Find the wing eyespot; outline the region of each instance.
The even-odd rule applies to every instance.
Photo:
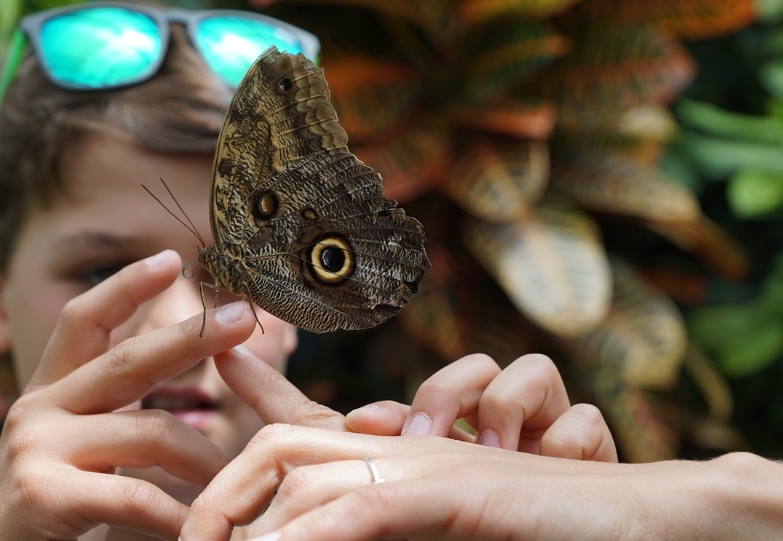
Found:
[[[293,87],[293,83],[290,78],[286,77],[285,77],[278,81],[278,88],[281,92],[286,93],[292,89]]]
[[[267,191],[260,195],[253,206],[253,215],[256,221],[268,221],[276,214],[279,208],[279,201],[276,195],[272,192]]]
[[[309,253],[308,262],[316,279],[323,283],[333,285],[341,283],[352,274],[355,267],[355,259],[354,254],[347,240],[343,237],[336,235],[330,235],[322,238],[312,246]]]

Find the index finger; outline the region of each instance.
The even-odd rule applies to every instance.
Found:
[[[40,363],[31,379],[28,389],[49,385],[75,370],[82,365],[104,353],[108,349],[111,331],[130,317],[140,305],[168,287],[177,276],[181,262],[179,255],[174,250],[165,250],[155,255],[127,266],[112,276],[66,304],[45,349]]]
[[[343,415],[306,397],[301,391],[270,365],[255,356],[245,346],[237,346],[215,357],[215,362],[218,372],[229,387],[246,403],[251,406],[265,424],[279,423],[322,428],[339,431],[345,431],[345,419]]]

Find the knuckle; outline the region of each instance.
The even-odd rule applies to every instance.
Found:
[[[130,339],[120,343],[105,354],[105,360],[102,364],[104,370],[113,375],[120,375],[125,373],[133,367],[134,349],[135,339]]]
[[[61,311],[59,318],[62,324],[69,326],[78,321],[83,317],[84,307],[85,303],[82,296],[77,296],[67,301]]]
[[[302,466],[294,469],[287,474],[280,485],[277,492],[276,497],[286,499],[293,497],[300,497],[309,492],[316,482],[318,482],[317,467]]]
[[[136,417],[136,432],[140,439],[146,442],[155,443],[163,441],[167,438],[178,437],[180,425],[170,413],[162,410],[145,410],[142,414]]]
[[[599,408],[593,404],[583,403],[572,405],[572,411],[591,426],[599,428],[606,424],[604,418]]]
[[[136,481],[125,486],[124,490],[120,490],[118,495],[119,503],[126,512],[131,515],[145,515],[148,511],[153,510],[157,507],[157,492],[153,486],[143,481]]]

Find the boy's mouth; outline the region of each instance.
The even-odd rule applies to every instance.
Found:
[[[170,413],[198,431],[202,431],[209,418],[218,408],[218,404],[210,397],[195,387],[183,388],[176,388],[168,386],[157,386],[142,401],[142,409],[160,409]]]

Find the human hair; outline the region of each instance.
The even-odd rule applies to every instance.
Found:
[[[183,27],[173,26],[169,48],[161,69],[153,78],[141,84],[107,91],[75,91],[62,89],[50,82],[43,72],[35,55],[28,50],[0,108],[0,277],[7,273],[18,235],[31,210],[48,206],[64,191],[57,174],[58,158],[65,142],[80,133],[93,132],[107,134],[162,153],[213,153],[232,91],[214,76],[190,43]]]

